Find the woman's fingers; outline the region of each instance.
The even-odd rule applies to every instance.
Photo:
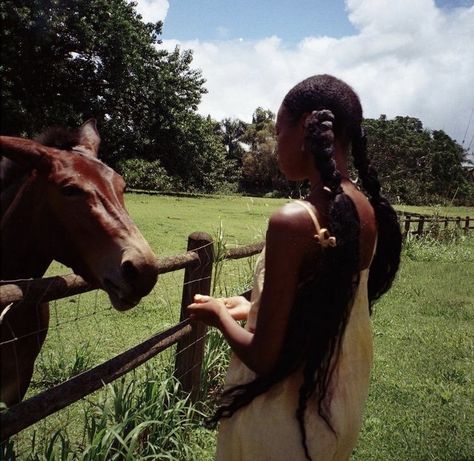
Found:
[[[196,294],[194,297],[195,304],[196,303],[202,303],[207,302],[211,300],[211,297],[207,295]]]
[[[227,308],[234,308],[241,305],[246,305],[251,303],[248,300],[242,296],[235,296],[233,297],[225,298],[224,301]]]

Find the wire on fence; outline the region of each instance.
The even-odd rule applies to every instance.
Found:
[[[163,332],[153,336],[146,341],[91,369],[37,395],[23,402],[13,406],[0,414],[1,430],[1,441],[5,440],[12,435],[89,394],[125,374],[174,344],[182,337],[189,334],[191,327],[188,319]]]

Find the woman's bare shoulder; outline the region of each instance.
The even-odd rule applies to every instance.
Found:
[[[314,233],[314,226],[308,211],[296,202],[290,202],[281,207],[272,214],[269,221],[268,233],[267,236],[284,237],[285,239],[294,238],[313,239]]]

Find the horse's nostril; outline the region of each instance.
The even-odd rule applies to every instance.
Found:
[[[127,260],[122,263],[122,271],[124,276],[127,281],[132,282],[136,280],[139,274],[138,270],[131,261]]]

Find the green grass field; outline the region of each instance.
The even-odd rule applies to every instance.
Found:
[[[372,460],[436,460],[465,461],[473,459],[474,447],[474,392],[472,383],[474,295],[474,233],[468,237],[452,237],[441,243],[428,239],[408,241],[404,249],[401,269],[391,292],[377,304],[373,320],[375,343],[375,363],[365,421],[353,461]],[[111,459],[113,453],[120,448],[123,455],[117,459],[144,459],[213,460],[215,433],[202,428],[197,412],[209,413],[208,404],[192,407],[177,398],[173,381],[169,379],[174,350],[170,349],[120,383],[95,394],[23,432],[16,437],[17,459],[34,460],[55,459]],[[178,320],[183,271],[163,275],[152,293],[130,312],[118,313],[110,309],[107,298],[102,292],[93,292],[53,303],[50,333],[37,364],[29,396],[75,373],[109,358],[173,324]],[[215,197],[197,198],[127,194],[127,208],[158,256],[162,257],[185,252],[187,235],[197,230],[220,236],[227,246],[242,245],[263,240],[269,214],[287,200],[243,197]],[[218,285],[219,291],[230,294],[242,291],[250,283],[251,263],[242,260],[224,265]],[[217,334],[209,336],[212,347],[205,364],[209,375],[203,390],[213,392],[223,378],[227,350]],[[474,215],[474,209],[450,207],[436,213],[457,216]],[[67,269],[55,263],[48,274],[67,273]],[[430,209],[410,207],[409,211],[430,213]]]

